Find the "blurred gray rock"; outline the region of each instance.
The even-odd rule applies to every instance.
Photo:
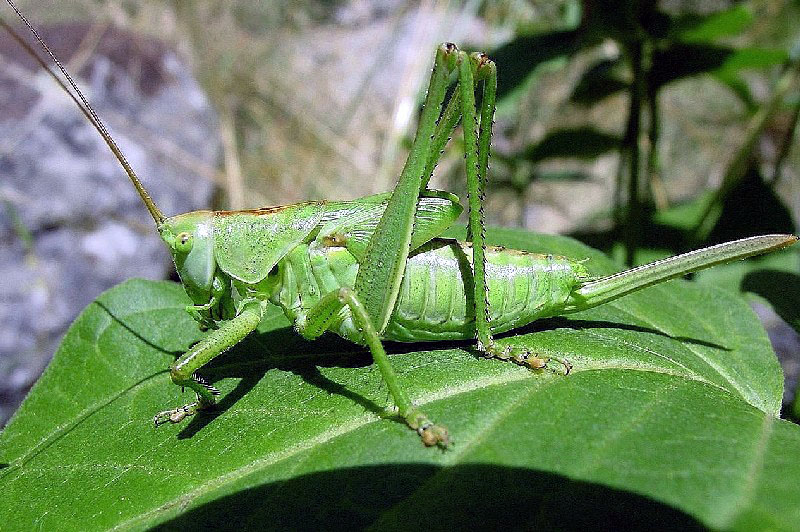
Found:
[[[170,276],[171,261],[144,206],[106,144],[69,99],[8,34],[0,35],[0,280],[0,427],[5,423],[51,357],[65,331],[76,315],[102,291],[130,277],[163,278]],[[203,92],[176,55],[163,44],[109,28],[95,41],[91,26],[74,24],[42,29],[43,36],[78,81],[164,214],[169,215],[209,206],[213,187],[211,177],[219,149],[215,116]],[[82,58],[90,45],[95,44],[87,60]]]
[[[795,396],[798,392],[798,382],[800,378],[800,335],[776,313],[772,307],[767,304],[756,301],[750,301],[751,306],[759,318],[769,337],[773,348],[781,364],[784,374],[784,386],[783,405],[788,408],[793,403]]]

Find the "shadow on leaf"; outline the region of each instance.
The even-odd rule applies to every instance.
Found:
[[[191,438],[227,410],[254,388],[270,368],[294,373],[306,382],[332,395],[342,396],[359,405],[366,411],[403,423],[400,419],[389,415],[385,407],[370,399],[324,376],[320,371],[319,367],[363,368],[370,367],[373,362],[371,354],[365,347],[353,344],[332,334],[327,334],[317,341],[306,341],[290,327],[253,334],[229,352],[214,360],[198,372],[211,385],[223,379],[239,379],[233,390],[224,394],[214,408],[199,412],[179,434],[178,439]],[[580,320],[556,317],[539,320],[521,328],[499,335],[499,338],[563,328],[579,331],[589,329],[609,329],[624,330],[657,335],[678,341],[728,351],[726,347],[716,343],[693,338],[672,336],[657,329],[630,324],[597,320]],[[474,341],[404,343],[387,342],[385,346],[388,354],[397,355],[413,352],[460,348],[479,358],[485,356],[476,349]]]
[[[234,389],[224,394],[214,408],[203,411],[192,417],[190,422],[178,435],[179,439],[189,439],[230,408],[256,386],[269,369],[277,369],[294,373],[310,384],[331,394],[340,395],[362,406],[365,410],[381,415],[385,415],[385,408],[346,387],[327,378],[319,371],[318,367],[349,367],[356,368],[370,366],[372,362],[371,354],[364,348],[328,334],[318,341],[306,341],[290,327],[253,334],[230,351],[214,360],[197,372],[212,385],[222,379],[240,379]],[[407,350],[418,350],[416,343],[414,348],[408,346]]]
[[[184,353],[184,350],[171,350],[164,347],[156,342],[154,342],[146,337],[140,332],[138,327],[129,323],[100,300],[100,298],[92,303],[99,307],[109,315],[112,319],[129,333],[152,349],[160,351],[164,353],[169,354],[177,358]]]
[[[206,503],[162,525],[159,529],[191,529],[202,523],[203,528],[226,530],[274,529],[317,530],[333,527],[420,530],[484,529],[603,530],[701,529],[699,523],[685,514],[645,497],[586,482],[573,481],[561,476],[528,469],[478,464],[446,467],[416,464],[402,464],[338,469],[255,486]]]
[[[687,343],[727,351],[731,349],[716,343],[699,339],[681,336],[673,336],[659,330],[653,328],[624,323],[595,320],[568,319],[563,317],[555,317],[541,320],[515,330],[513,334],[523,334],[562,328],[571,329],[577,331],[589,329],[611,329],[631,331],[657,335],[684,343]]]

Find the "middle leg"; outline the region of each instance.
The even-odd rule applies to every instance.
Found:
[[[326,295],[313,307],[308,312],[299,331],[305,338],[312,339],[322,335],[336,318],[343,307],[348,307],[354,320],[371,352],[397,408],[398,413],[409,427],[417,432],[426,446],[437,445],[446,449],[449,444],[449,436],[446,428],[435,424],[418,408],[410,400],[402,387],[383,347],[379,336],[362,303],[351,288],[343,287]]]

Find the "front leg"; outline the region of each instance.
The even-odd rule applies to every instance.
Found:
[[[446,428],[435,424],[421,411],[413,405],[405,392],[400,385],[396,374],[381,343],[380,338],[362,303],[351,288],[343,287],[326,295],[313,307],[308,312],[305,319],[299,327],[299,332],[308,339],[313,339],[323,334],[338,316],[340,310],[345,306],[349,308],[356,324],[361,331],[393,399],[399,414],[410,428],[417,432],[426,446],[437,445],[446,449],[449,444],[449,436]]]
[[[207,303],[199,305],[195,304],[190,305],[185,308],[187,312],[199,325],[201,330],[213,329],[217,328],[216,321],[224,317],[220,305],[225,298],[230,298],[230,282],[225,280],[219,272],[216,272],[213,279],[212,284],[211,296]]]
[[[206,383],[196,376],[195,372],[214,358],[226,351],[241,341],[257,327],[262,317],[262,311],[259,303],[255,302],[245,306],[241,313],[232,319],[223,323],[219,328],[212,331],[170,366],[170,378],[175,385],[192,389],[196,394],[196,401],[177,408],[160,412],[154,416],[154,422],[156,426],[168,422],[177,423],[194,414],[199,410],[211,407],[215,402],[215,398],[219,393],[214,387]]]

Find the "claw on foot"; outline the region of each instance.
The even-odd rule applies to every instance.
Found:
[[[418,433],[424,445],[430,447],[435,445],[445,449],[450,445],[449,435],[447,429],[430,421],[422,412],[414,408],[403,416],[408,426]]]
[[[417,431],[421,438],[424,445],[430,447],[436,445],[444,449],[448,448],[450,444],[448,430],[444,427],[430,423],[419,427]]]
[[[192,403],[170,410],[163,411],[158,413],[154,416],[154,423],[156,427],[169,422],[174,424],[179,423],[186,418],[195,414],[200,410],[209,408],[213,406],[213,403],[206,403],[198,396],[198,400]]]
[[[564,369],[564,375],[569,375],[573,367],[572,363],[567,359],[558,357],[551,357],[550,360],[554,360],[562,365]]]
[[[195,414],[199,404],[195,402],[170,410],[163,411],[158,413],[154,416],[154,423],[156,427],[168,422],[175,424],[180,422],[187,417]]]
[[[501,348],[495,344],[485,350],[486,354],[490,357],[512,362],[530,369],[547,369],[548,363],[552,360],[560,363],[564,369],[564,375],[568,375],[572,369],[572,365],[567,359],[553,356],[536,356],[528,349],[511,346],[505,346]]]

